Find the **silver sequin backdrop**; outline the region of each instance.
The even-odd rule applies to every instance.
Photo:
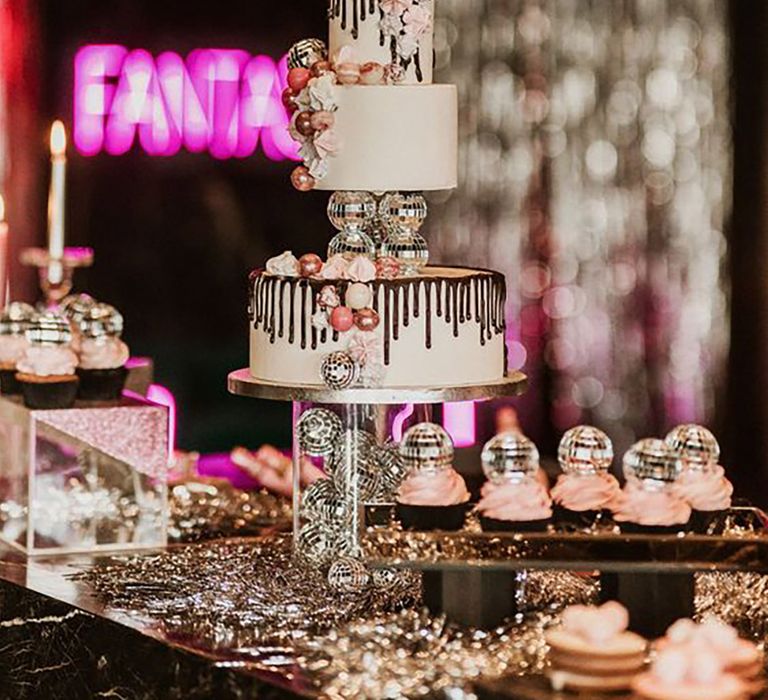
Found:
[[[723,232],[731,197],[728,43],[725,2],[710,0],[438,0],[436,45],[439,81],[458,83],[460,106],[460,188],[432,201],[428,234],[435,259],[497,268],[506,272],[510,295],[508,311],[510,365],[528,372],[532,384],[521,406],[524,427],[546,439],[579,422],[593,422],[607,429],[619,447],[683,421],[709,421],[713,415],[715,390],[722,377],[728,342],[727,286],[722,264],[727,245]]]

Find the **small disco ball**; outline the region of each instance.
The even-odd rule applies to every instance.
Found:
[[[352,511],[347,505],[342,494],[336,489],[332,479],[320,479],[307,487],[302,495],[300,511],[300,516],[309,521],[321,521],[326,523],[335,522],[343,522],[350,519]]]
[[[426,201],[422,194],[414,192],[407,193],[393,192],[385,195],[380,203],[379,210],[382,216],[391,226],[403,229],[416,233],[421,227],[427,216],[428,210]]]
[[[696,470],[705,470],[716,465],[720,456],[720,448],[717,440],[710,430],[702,426],[694,424],[684,424],[676,427],[668,433],[664,441],[681,459],[685,468]]]
[[[399,583],[400,579],[400,573],[398,570],[391,568],[375,568],[371,573],[371,581],[374,587],[385,590],[389,590]]]
[[[310,456],[321,457],[331,453],[342,431],[342,422],[339,416],[334,412],[324,408],[313,408],[306,411],[301,415],[296,424],[296,433],[301,450]]]
[[[419,470],[427,471],[443,469],[452,466],[454,450],[453,441],[443,427],[437,424],[428,422],[422,422],[411,427],[404,434],[399,448],[401,456],[408,472]]]
[[[24,302],[10,302],[0,315],[0,335],[23,335],[27,329],[31,326],[38,314],[34,307]]]
[[[298,554],[312,564],[320,565],[330,560],[340,553],[339,533],[326,523],[315,521],[304,525],[300,530],[296,542],[296,550]]]
[[[299,41],[292,45],[288,53],[287,61],[288,69],[301,68],[310,68],[314,63],[327,59],[327,48],[325,42],[316,38],[307,38]]]
[[[343,557],[333,562],[329,568],[327,576],[327,580],[330,587],[335,591],[345,593],[354,593],[362,591],[368,583],[370,578],[369,574],[364,564],[357,559],[350,557]]]
[[[607,471],[611,466],[614,454],[612,442],[605,432],[595,427],[582,425],[571,428],[563,436],[558,447],[558,461],[563,472],[567,474],[590,475]]]
[[[104,303],[96,303],[87,310],[77,323],[77,325],[82,335],[87,338],[100,339],[111,337],[120,337],[123,331],[123,315],[112,306]]]
[[[403,276],[415,276],[427,265],[429,258],[428,243],[419,233],[401,229],[390,229],[381,247],[381,256],[393,258],[398,261]]]
[[[347,431],[334,452],[331,470],[336,488],[344,494],[352,494],[357,493],[358,502],[375,502],[383,490],[383,481],[381,477],[379,464],[377,460],[378,449],[374,437],[365,431]]]
[[[623,460],[624,475],[628,478],[635,478],[645,481],[671,483],[675,481],[680,473],[682,465],[678,456],[663,440],[655,438],[646,438],[635,443],[625,454]]]
[[[373,259],[376,254],[376,245],[372,238],[363,231],[344,229],[335,235],[329,243],[327,253],[328,259],[336,255],[341,255],[347,258],[352,258],[359,255],[363,255]]]
[[[539,452],[534,443],[528,438],[520,433],[510,431],[498,434],[485,443],[481,453],[482,468],[486,478],[492,482],[497,483],[522,480],[525,476],[535,473],[539,467]]]
[[[329,200],[327,211],[328,216],[334,227],[340,231],[347,230],[360,231],[367,228],[377,213],[377,206],[373,195],[367,192],[347,191],[337,191],[332,194]]]
[[[25,332],[25,336],[30,343],[41,346],[50,346],[65,345],[71,343],[72,339],[72,333],[70,325],[66,318],[57,313],[48,311],[39,315],[30,323]]]
[[[97,302],[93,297],[85,293],[67,295],[62,301],[60,305],[60,310],[70,321],[77,325]]]
[[[388,443],[378,448],[376,454],[382,481],[382,487],[386,495],[390,496],[396,493],[408,473],[408,469],[404,460],[396,443]]]
[[[341,351],[336,351],[327,355],[322,361],[320,371],[322,380],[328,388],[336,390],[341,390],[349,387],[355,384],[359,377],[359,366],[348,353]]]

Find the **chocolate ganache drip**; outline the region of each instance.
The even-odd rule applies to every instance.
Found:
[[[433,308],[436,316],[450,327],[454,337],[459,337],[463,323],[474,321],[479,325],[479,342],[484,345],[496,335],[505,332],[505,314],[506,292],[503,275],[492,271],[479,271],[463,277],[422,277],[372,281],[367,284],[373,289],[373,308],[380,316],[383,335],[384,363],[390,365],[391,344],[399,339],[401,328],[408,327],[412,319],[419,319],[423,312],[425,329],[424,343],[427,350],[432,348]],[[272,276],[257,270],[251,274],[253,293],[248,306],[250,320],[257,331],[260,327],[274,344],[276,337],[285,338],[287,320],[287,336],[289,344],[299,343],[302,350],[308,346],[313,350],[339,338],[338,330],[318,329],[312,324],[312,317],[318,310],[317,296],[321,288],[329,284],[335,285],[343,299],[350,280],[319,280],[307,278]],[[420,307],[422,286],[424,290],[424,309]],[[300,300],[297,319],[296,299]]]
[[[379,7],[379,0],[329,0],[329,15],[331,19],[338,20],[343,31],[349,29],[351,16],[351,34],[354,39],[359,39],[360,24],[367,19],[381,23],[384,18],[384,10]],[[413,61],[416,78],[417,82],[423,82],[423,72],[421,64],[421,49],[417,48],[413,56],[407,59],[400,59],[398,49],[398,36],[390,36],[389,49],[391,57],[391,62],[394,66],[399,63],[403,70],[407,71]],[[379,43],[381,47],[385,46],[386,40],[383,28],[379,32]]]

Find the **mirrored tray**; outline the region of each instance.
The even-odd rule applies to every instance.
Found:
[[[768,532],[765,528],[765,514],[754,508],[733,508],[725,517],[736,523],[749,521],[749,528],[732,527],[728,533],[716,535],[678,534],[622,534],[607,532],[492,533],[466,530],[455,532],[412,532],[393,527],[369,528],[364,535],[363,546],[367,562],[376,567],[394,566],[430,571],[444,571],[481,568],[486,570],[509,571],[528,569],[555,569],[576,571],[685,573],[697,571],[735,571],[768,572]]]

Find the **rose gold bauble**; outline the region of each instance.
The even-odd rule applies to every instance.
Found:
[[[331,63],[326,60],[321,60],[323,61],[318,61],[311,66],[310,70],[313,77],[320,77],[328,73],[333,72]]]
[[[294,187],[298,190],[304,192],[312,190],[315,185],[315,178],[310,173],[308,169],[305,166],[301,165],[294,169],[291,175],[291,181]]]
[[[308,111],[303,111],[296,116],[295,123],[296,130],[303,136],[308,137],[313,133],[312,122],[312,113]]]
[[[362,331],[372,331],[376,329],[379,324],[379,316],[377,312],[370,308],[366,308],[355,312],[354,321],[357,328]]]
[[[335,117],[333,113],[328,111],[318,111],[311,114],[311,126],[314,131],[323,131],[333,126],[335,122]]]
[[[298,105],[296,101],[297,97],[297,93],[293,91],[290,87],[286,87],[282,94],[282,101],[283,105],[287,111],[291,114],[298,110]]]
[[[323,266],[323,261],[318,255],[311,253],[302,255],[299,259],[299,272],[302,277],[310,277],[319,274]]]
[[[304,89],[312,76],[310,70],[307,68],[300,67],[291,69],[288,73],[287,79],[288,85],[293,91],[297,93]]]

